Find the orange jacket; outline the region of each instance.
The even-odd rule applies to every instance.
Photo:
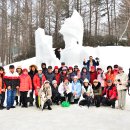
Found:
[[[107,73],[104,75],[106,76],[105,83],[105,88],[107,85],[106,81],[108,80],[112,80],[112,82],[113,84],[115,80],[115,76],[112,72],[111,74]]]
[[[28,90],[32,89],[32,82],[30,77],[27,73],[27,75],[22,74],[21,76],[20,74],[20,86],[19,91],[24,91],[22,92],[26,91],[30,91]]]

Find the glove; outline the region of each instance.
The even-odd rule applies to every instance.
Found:
[[[28,93],[30,94],[32,91],[33,90],[29,90]]]
[[[105,99],[107,96],[108,95],[104,95]]]
[[[95,60],[99,61],[99,58],[97,57],[96,56]]]

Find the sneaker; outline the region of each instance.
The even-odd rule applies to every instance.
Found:
[[[121,107],[121,110],[124,110],[125,108],[126,107]]]
[[[10,110],[10,107],[7,107],[7,110]]]
[[[121,109],[121,107],[119,106],[117,107],[115,108],[117,109]]]
[[[48,107],[48,110],[52,110],[52,108],[50,107]]]
[[[15,108],[15,106],[11,106],[11,108]]]
[[[113,109],[115,109],[115,106],[112,106]]]

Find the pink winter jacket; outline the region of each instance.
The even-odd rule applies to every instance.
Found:
[[[32,82],[30,77],[27,73],[27,75],[22,74],[21,76],[20,74],[20,89],[19,90],[23,92],[26,91],[30,91],[28,90],[32,89]]]

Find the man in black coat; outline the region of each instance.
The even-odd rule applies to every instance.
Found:
[[[35,74],[38,73],[37,68],[37,66],[33,65],[31,65],[30,68],[30,72],[28,73],[31,78],[32,84],[32,91],[30,93],[30,104],[28,105],[33,106],[34,97],[33,99],[34,86],[33,79]]]
[[[56,57],[60,60],[61,56],[60,53],[60,48],[56,48],[55,51],[54,49]]]
[[[9,110],[10,108],[14,108],[16,107],[12,105],[14,105],[14,102],[16,94],[16,90],[19,89],[20,83],[19,77],[18,73],[14,71],[15,69],[14,65],[10,65],[9,68],[9,73],[6,73],[5,77],[4,75],[4,79],[7,89],[7,110]]]

